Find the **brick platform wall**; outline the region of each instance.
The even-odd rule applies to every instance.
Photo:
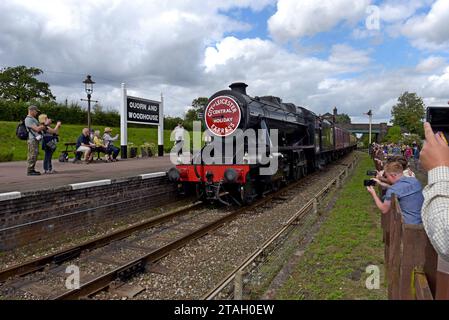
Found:
[[[176,188],[174,184],[170,183],[166,177],[154,177],[145,180],[140,176],[132,178],[112,180],[110,184],[79,189],[68,186],[42,191],[21,193],[20,198],[0,201],[0,251],[9,250],[40,240],[47,240],[60,237],[68,233],[72,234],[93,225],[101,223],[106,220],[115,220],[145,210],[155,208],[173,200],[176,195]]]

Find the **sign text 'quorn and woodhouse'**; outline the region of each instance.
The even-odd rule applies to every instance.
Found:
[[[160,102],[139,98],[128,96],[127,99],[127,122],[130,123],[146,124],[153,125],[159,125],[159,112]]]

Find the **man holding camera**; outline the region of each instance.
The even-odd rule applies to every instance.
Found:
[[[441,133],[434,134],[430,123],[425,123],[424,128],[425,130],[426,142],[421,152],[421,165],[428,173],[428,184],[424,190],[424,202],[422,211],[423,225],[430,240],[435,249],[442,258],[449,261],[449,147],[446,137]]]
[[[383,203],[377,194],[373,186],[368,186],[367,189],[372,196],[378,208],[384,214],[388,213],[391,207],[391,198],[394,193],[399,201],[404,223],[409,224],[422,224],[421,215],[421,210],[424,199],[423,197],[421,184],[416,178],[403,176],[403,166],[397,162],[390,162],[385,165],[384,170],[384,174],[388,182],[392,186],[387,189]]]
[[[42,138],[41,132],[47,127],[44,125],[40,125],[36,117],[37,117],[39,111],[37,107],[32,105],[28,109],[28,114],[24,122],[26,127],[28,131],[28,138],[27,145],[28,143],[27,164],[28,162],[27,172],[28,176],[36,176],[40,175],[40,172],[36,171],[35,167],[37,160],[39,147],[39,143]]]

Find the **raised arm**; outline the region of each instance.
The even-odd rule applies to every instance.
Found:
[[[436,251],[445,259],[449,261],[449,147],[445,141],[438,135],[434,134],[430,124],[426,123],[425,127],[426,142],[421,153],[421,164],[428,172],[428,184],[423,191],[424,197],[424,201],[422,211],[422,218],[424,227],[429,238]]]
[[[61,122],[57,122],[57,126],[56,124],[55,128],[48,127],[47,130],[49,133],[53,134],[57,134],[59,133],[59,129],[61,126]]]

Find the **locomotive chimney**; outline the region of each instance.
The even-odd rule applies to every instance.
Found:
[[[230,90],[236,91],[242,94],[246,95],[246,89],[248,86],[248,85],[242,82],[238,82],[234,83],[229,86],[232,89]]]
[[[338,115],[338,111],[336,107],[334,107],[333,112],[333,120],[334,124],[336,123],[337,115]]]

